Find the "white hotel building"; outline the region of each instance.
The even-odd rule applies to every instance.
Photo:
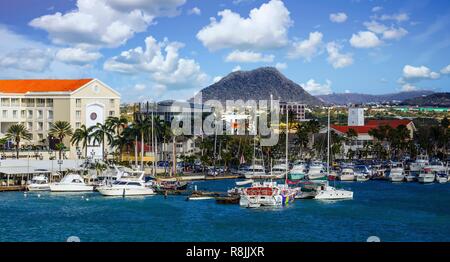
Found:
[[[10,126],[19,123],[25,125],[33,136],[31,141],[24,142],[23,144],[29,144],[40,145],[43,140],[48,140],[48,132],[53,122],[58,121],[65,121],[69,122],[74,130],[84,124],[88,127],[99,123],[103,123],[108,116],[120,116],[120,94],[99,80],[95,79],[79,79],[75,80],[0,80],[0,138],[4,136]],[[69,138],[63,143],[71,149],[68,157],[75,158],[77,151],[75,147],[70,145]],[[100,146],[88,148],[88,152],[94,151],[96,157],[102,157]]]

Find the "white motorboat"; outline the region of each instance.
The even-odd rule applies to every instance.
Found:
[[[344,167],[338,177],[340,181],[353,181],[355,180],[355,176],[354,171],[352,168],[346,167],[345,169]]]
[[[277,164],[272,167],[271,172],[271,176],[278,179],[284,178],[289,169],[289,167],[287,167],[285,163],[281,164]]]
[[[405,175],[405,178],[406,182],[412,182],[417,181],[417,176],[413,174],[410,173],[410,174]]]
[[[338,200],[353,199],[353,192],[348,190],[341,189],[337,189],[334,187],[330,186],[328,182],[325,182],[316,189],[317,192],[314,198],[314,199],[323,200]]]
[[[419,155],[414,162],[410,164],[410,171],[413,172],[419,172],[423,169],[429,165],[429,160],[427,155]]]
[[[240,206],[251,208],[255,208],[263,206],[277,207],[285,205],[295,200],[295,197],[298,191],[299,190],[290,188],[286,185],[279,185],[275,182],[264,182],[262,183],[253,183],[251,187],[246,188],[242,189],[242,192],[240,196]]]
[[[442,162],[438,160],[432,160],[427,167],[428,168],[434,173],[444,173],[446,172],[446,168]]]
[[[322,162],[314,161],[309,165],[307,175],[309,180],[327,180],[327,176],[325,168]]]
[[[138,177],[134,177],[130,176],[126,177],[122,177],[117,180],[109,185],[104,185],[97,188],[98,192],[100,192],[104,196],[134,196],[151,195],[155,195],[155,193],[151,187],[147,187],[143,178],[145,174],[142,170]]]
[[[403,182],[405,180],[405,176],[404,169],[400,167],[393,167],[395,168],[391,168],[389,176],[389,180],[392,182]]]
[[[31,180],[27,185],[27,190],[30,191],[48,191],[50,190],[50,186],[49,186],[47,177],[44,175],[37,175],[39,176],[34,176]]]
[[[303,180],[306,176],[307,171],[306,173],[307,168],[305,164],[303,163],[294,163],[293,168],[289,171],[288,175],[288,179],[292,181]]]
[[[417,177],[419,183],[431,183],[435,182],[435,179],[436,175],[428,168],[424,168],[422,172],[419,174],[418,179]]]
[[[50,191],[55,192],[82,192],[93,191],[94,187],[85,183],[83,178],[81,175],[74,173],[70,173],[63,177],[61,181],[57,183],[53,183],[49,184],[50,190]]]
[[[440,183],[441,184],[447,183],[449,180],[448,175],[445,173],[440,173],[436,175],[436,182]]]
[[[242,169],[245,178],[250,179],[262,179],[269,178],[270,176],[270,174],[268,174],[265,172],[265,168],[261,165],[254,164]]]
[[[368,174],[362,173],[360,173],[356,175],[356,181],[361,182],[365,182],[370,180],[370,175]]]

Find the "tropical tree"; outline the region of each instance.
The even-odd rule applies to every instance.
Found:
[[[63,140],[65,137],[72,136],[73,132],[70,123],[65,121],[57,121],[52,124],[52,125],[49,131],[49,135],[58,138],[60,146],[59,147],[59,159],[62,159],[62,152],[65,148],[65,146]]]
[[[106,160],[107,155],[105,151],[105,142],[109,145],[111,145],[113,141],[114,137],[113,136],[114,131],[109,125],[105,124],[97,123],[96,125],[92,127],[92,133],[90,134],[90,138],[95,143],[93,144],[97,143],[102,146],[101,147],[102,149],[103,159]]]
[[[17,160],[19,157],[19,148],[21,140],[26,140],[28,141],[32,139],[32,135],[26,128],[23,124],[12,124],[8,129],[6,133],[6,138],[15,141],[16,155]]]
[[[81,142],[82,146],[83,150],[84,149],[86,159],[88,156],[88,151],[87,153],[88,144],[90,143],[91,139],[91,135],[93,128],[94,127],[86,128],[85,124],[84,126],[83,124],[80,128],[76,129],[72,136],[71,141],[72,145],[80,146],[79,145]]]
[[[127,126],[128,124],[128,119],[122,116],[120,117],[108,117],[105,122],[105,123],[110,129],[114,130],[116,135],[120,135]]]

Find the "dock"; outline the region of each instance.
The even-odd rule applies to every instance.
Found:
[[[6,192],[21,191],[25,191],[26,189],[26,187],[24,186],[0,186],[0,192]]]

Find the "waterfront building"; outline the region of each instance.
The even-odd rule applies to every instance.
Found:
[[[18,123],[22,124],[32,133],[32,137],[31,141],[23,141],[22,145],[48,145],[49,141],[48,132],[52,124],[56,121],[65,121],[69,122],[74,130],[82,125],[89,127],[105,121],[108,116],[116,117],[120,115],[120,94],[104,83],[97,79],[77,79],[69,80],[43,79],[41,80],[0,80],[0,137],[4,136],[10,126]],[[70,145],[70,138],[66,138],[63,142],[69,149],[66,155],[67,158],[75,158],[80,154],[76,147]],[[103,153],[100,146],[89,145],[88,153],[96,158],[102,157]]]
[[[305,115],[306,105],[302,103],[294,102],[280,102],[280,114],[282,114],[282,115],[286,113],[286,110],[289,110],[289,113],[293,115],[294,119],[297,121],[305,121],[306,119]]]
[[[348,110],[348,126],[364,126],[364,108],[354,107],[350,107]]]

